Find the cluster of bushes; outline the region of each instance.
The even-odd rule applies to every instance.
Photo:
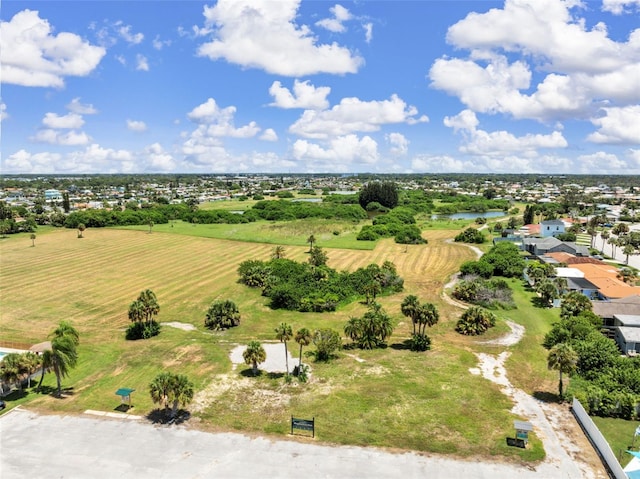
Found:
[[[485,237],[480,230],[473,228],[468,228],[454,238],[454,242],[461,242],[468,243],[481,244],[485,241]]]
[[[289,220],[309,218],[339,219],[357,221],[367,218],[366,212],[357,206],[348,204],[329,204],[302,202],[280,201],[259,201],[248,211],[243,216],[249,215],[249,218],[256,219],[285,221]]]
[[[463,275],[473,275],[485,278],[489,278],[493,276],[512,277],[522,277],[525,266],[525,261],[521,254],[517,246],[509,242],[500,242],[493,246],[490,251],[485,254],[477,261],[469,261],[462,264],[460,270]]]
[[[400,207],[392,210],[386,214],[377,216],[373,219],[372,224],[363,226],[357,237],[357,240],[366,241],[375,241],[384,237],[394,237],[396,242],[402,244],[424,244],[427,242],[421,235],[421,230],[415,225],[416,221],[414,217],[414,213],[411,209]]]
[[[454,298],[491,309],[512,309],[516,307],[513,298],[512,290],[504,279],[498,278],[485,279],[480,277],[472,276],[467,276],[457,283],[452,293]]]
[[[638,417],[636,406],[640,399],[640,358],[629,358],[621,355],[616,343],[601,333],[602,321],[591,309],[591,302],[582,300],[579,296],[585,297],[579,293],[573,292],[565,295],[561,311],[561,318],[544,337],[543,345],[547,350],[561,344],[568,345],[575,353],[577,360],[574,365],[574,376],[567,393],[578,398],[590,414],[605,417],[615,417],[630,420]]]
[[[501,199],[490,199],[461,195],[440,195],[439,199],[442,204],[436,208],[436,212],[440,214],[450,214],[463,211],[478,213],[483,213],[492,210],[500,210],[505,212],[509,210],[509,201]]]
[[[314,265],[310,263],[300,263],[283,258],[266,261],[250,260],[242,262],[237,270],[241,281],[248,286],[262,288],[262,294],[270,299],[270,306],[275,309],[297,310],[303,312],[315,312],[334,311],[339,304],[359,297],[380,294],[402,291],[404,281],[398,276],[394,264],[386,261],[382,266],[371,264],[354,272],[339,272],[325,265]]]
[[[490,328],[495,326],[496,322],[496,316],[491,312],[477,306],[474,306],[464,311],[457,323],[455,328],[458,333],[471,336],[482,335]]]

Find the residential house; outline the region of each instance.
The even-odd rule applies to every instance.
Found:
[[[640,295],[638,294],[617,299],[613,299],[609,301],[593,301],[593,312],[602,318],[605,327],[613,327],[615,315],[640,315]]]
[[[640,315],[615,315],[614,320],[615,340],[624,355],[634,356],[640,353]]]
[[[604,263],[600,265],[596,264],[586,263],[584,264],[573,264],[572,267],[578,269],[583,272],[586,279],[597,286],[600,299],[605,300],[610,300],[620,298],[624,298],[633,295],[640,295],[640,287],[630,285],[618,278],[618,268]]]
[[[560,234],[565,233],[565,223],[561,220],[545,220],[540,222],[540,233],[543,238],[554,237]]]
[[[553,237],[547,237],[543,238],[522,238],[523,249],[535,256],[539,257],[539,258],[546,254],[556,252],[564,252],[569,253],[575,256],[589,256],[589,252],[587,247],[578,245],[572,242],[565,242]]]

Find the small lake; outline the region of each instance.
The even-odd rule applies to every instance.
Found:
[[[474,220],[479,217],[486,218],[494,218],[508,215],[501,211],[489,211],[484,213],[470,212],[461,212],[449,215],[445,214],[441,215],[437,214],[436,215],[432,215],[432,219],[447,219],[456,220],[460,219],[467,220]]]
[[[290,201],[295,202],[303,202],[318,203],[322,202],[322,198],[296,198],[298,199],[293,199]]]

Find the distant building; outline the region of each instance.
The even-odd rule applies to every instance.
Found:
[[[45,199],[47,202],[56,201],[62,201],[62,195],[60,191],[56,189],[47,189],[49,190],[45,190],[44,195],[45,195]]]
[[[565,233],[565,223],[560,220],[545,220],[540,223],[540,233],[542,237],[547,237],[554,236]]]

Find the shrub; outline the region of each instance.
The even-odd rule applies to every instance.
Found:
[[[131,340],[148,339],[159,334],[161,326],[157,321],[153,320],[149,322],[138,322],[130,324],[127,328],[125,336],[127,340]]]
[[[464,312],[456,325],[456,331],[464,335],[482,335],[490,328],[495,326],[496,320],[496,316],[491,312],[479,307],[471,307]]]
[[[474,228],[468,228],[454,238],[454,242],[460,242],[480,244],[484,242],[485,238],[481,231]]]
[[[240,313],[235,303],[229,300],[225,300],[223,301],[217,301],[212,304],[206,314],[205,323],[205,327],[216,330],[226,329],[240,325]]]

